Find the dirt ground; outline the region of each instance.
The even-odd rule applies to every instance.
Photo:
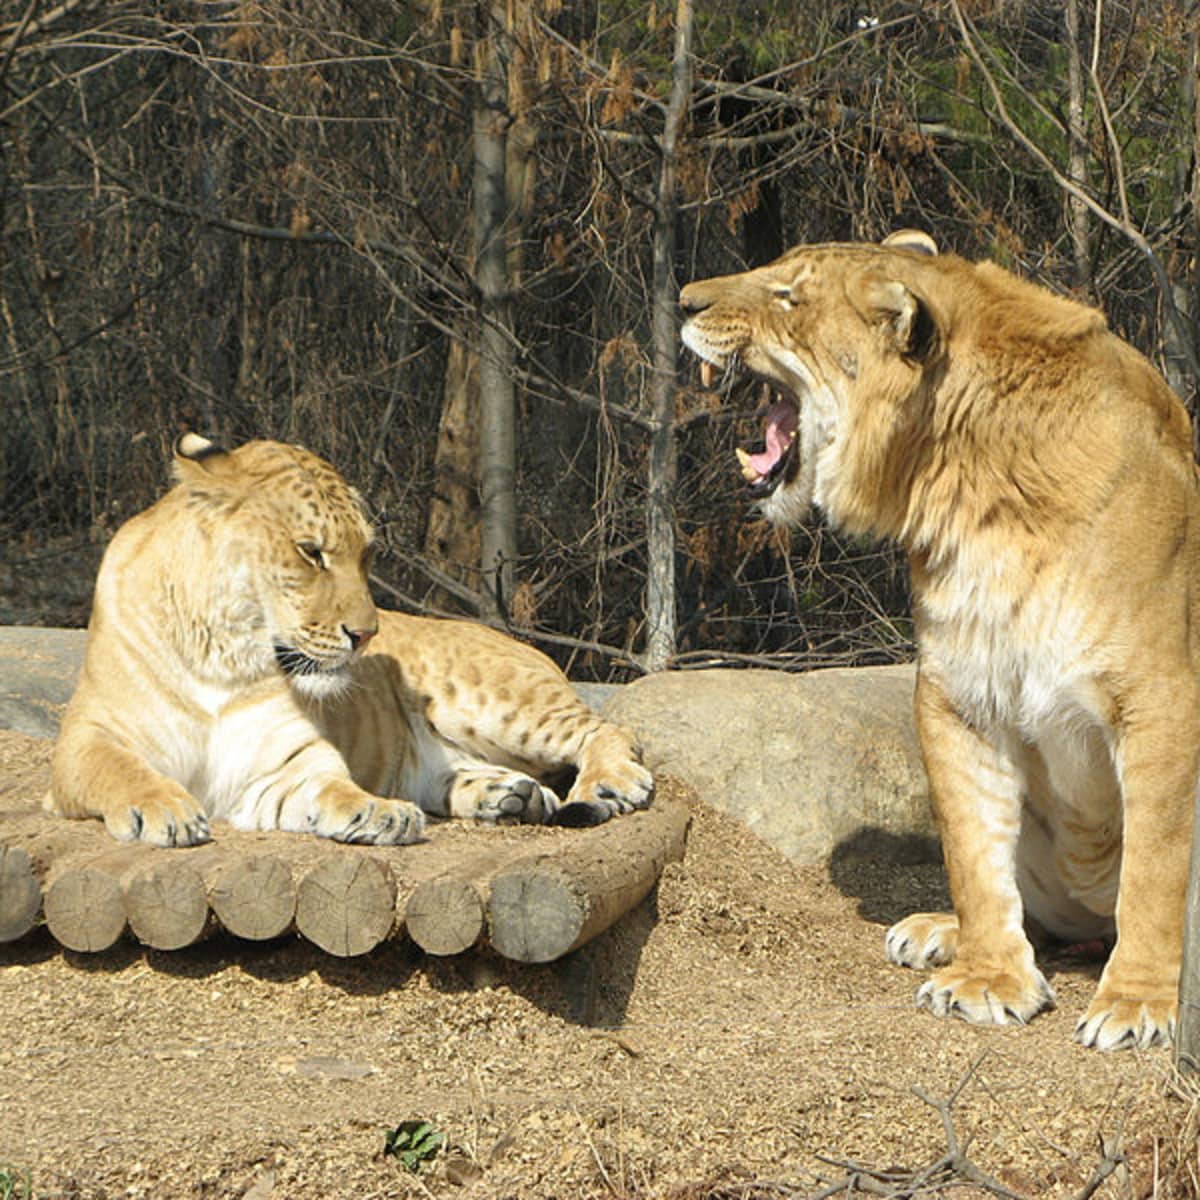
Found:
[[[857,1164],[912,1173],[948,1151],[940,1100],[971,1163],[1012,1193],[1031,1198],[1084,1196],[1106,1150],[1127,1157],[1093,1193],[1100,1197],[1197,1196],[1197,1094],[1173,1078],[1167,1051],[1104,1055],[1075,1046],[1070,1034],[1099,973],[1099,964],[1049,957],[1044,961],[1060,1005],[1025,1028],[979,1029],[917,1011],[911,1001],[920,976],[888,965],[882,954],[883,928],[908,911],[946,902],[940,867],[905,854],[844,850],[827,867],[799,869],[728,818],[697,804],[685,861],[668,868],[655,895],[598,940],[559,965],[526,968],[485,954],[438,961],[396,942],[360,959],[337,960],[295,939],[258,945],[221,937],[175,953],[148,952],[131,942],[96,957],[65,953],[41,931],[0,949],[0,1161],[29,1173],[37,1198],[194,1197],[287,1200],[400,1197],[641,1198],[810,1196]],[[418,1117],[445,1133],[450,1148],[418,1176],[381,1154],[387,1129]],[[49,744],[0,733],[0,775],[12,803],[40,788]],[[959,1179],[954,1196],[1001,1194]]]

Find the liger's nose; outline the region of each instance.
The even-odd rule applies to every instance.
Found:
[[[344,626],[343,629],[350,642],[353,651],[358,651],[364,649],[371,639],[375,636],[376,629],[363,629],[353,630]]]
[[[694,284],[688,284],[679,293],[679,304],[685,313],[692,314],[701,311],[709,305],[703,299],[699,290]]]

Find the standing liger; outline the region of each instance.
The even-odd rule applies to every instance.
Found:
[[[983,1023],[1024,1022],[1055,1002],[1022,925],[1026,915],[1067,940],[1116,935],[1115,947],[1075,1036],[1099,1048],[1154,1044],[1172,1037],[1176,1017],[1184,903],[1200,755],[1200,499],[1189,419],[1180,401],[1143,357],[1108,331],[1102,315],[991,266],[940,255],[925,234],[906,232],[876,244],[803,245],[759,270],[690,284],[682,290],[683,340],[702,360],[707,384],[721,371],[745,368],[775,388],[761,450],[739,454],[744,476],[772,521],[798,522],[813,503],[840,529],[895,538],[909,554],[919,655],[915,714],[941,835],[955,913],[909,915],[886,934],[888,957],[904,966],[937,968],[917,996],[931,1010]]]
[[[591,824],[649,803],[653,783],[628,733],[594,716],[551,660],[533,648],[480,624],[376,611],[367,583],[373,536],[358,495],[329,464],[300,447],[258,440],[229,452],[190,433],[177,444],[174,488],[118,530],[100,565],[82,675],[64,718],[53,761],[51,807],[70,817],[100,816],[116,838],[182,846],[209,839],[209,819],[224,818],[241,828],[307,831],[346,842],[407,843],[421,837],[426,813],[476,819]],[[574,772],[565,805],[549,784]]]

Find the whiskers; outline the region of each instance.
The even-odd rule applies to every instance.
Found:
[[[361,659],[360,655],[351,655],[324,662],[294,647],[276,644],[274,648],[275,660],[291,688],[308,702],[320,706],[326,703],[339,702],[351,695],[365,691],[368,684],[354,668]]]
[[[322,673],[325,669],[322,663],[296,648],[277,643],[273,647],[275,661],[285,675],[291,678],[306,677]]]

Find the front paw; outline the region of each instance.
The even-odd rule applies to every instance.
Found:
[[[1025,1024],[1041,1011],[1055,1007],[1056,1000],[1053,990],[1037,967],[997,967],[960,960],[938,971],[916,992],[916,1003],[938,1016],[954,1016],[975,1024],[1003,1025],[1013,1022]]]
[[[1152,997],[1119,995],[1117,990],[1102,983],[1087,1011],[1078,1023],[1073,1038],[1084,1046],[1106,1051],[1137,1048],[1143,1049],[1170,1044],[1174,1039],[1178,1007],[1176,994],[1173,989]]]
[[[410,844],[422,838],[425,827],[425,816],[417,806],[406,801],[378,797],[355,789],[355,795],[321,796],[309,827],[314,833],[340,842],[364,844],[393,845]]]
[[[897,965],[920,969],[947,965],[953,961],[957,951],[959,928],[957,919],[952,913],[915,913],[893,925],[885,934],[885,949],[888,959]]]
[[[567,806],[586,805],[598,811],[593,823],[599,823],[613,816],[647,808],[651,801],[654,785],[651,773],[640,763],[631,758],[624,761],[606,764],[601,768],[581,771],[567,797]]]
[[[207,815],[195,799],[181,787],[175,792],[153,797],[146,797],[135,803],[104,815],[107,831],[117,840],[126,842],[139,841],[162,847],[189,846],[210,841],[212,836]]]

